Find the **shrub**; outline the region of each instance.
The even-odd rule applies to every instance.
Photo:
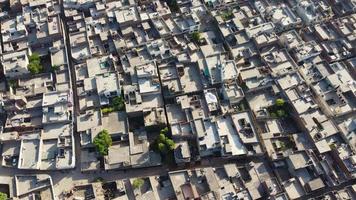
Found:
[[[108,149],[112,144],[112,139],[109,133],[106,129],[104,129],[94,138],[94,142],[93,142],[96,148],[99,153],[99,154],[103,156],[108,155]]]
[[[52,65],[51,67],[51,71],[54,71],[52,72],[59,70],[60,66],[58,65]]]
[[[144,180],[142,178],[138,178],[134,180],[132,184],[132,185],[134,189],[137,189],[142,187],[144,183]]]
[[[110,107],[105,107],[107,108],[102,108],[101,110],[103,114],[105,114],[110,113],[114,111],[114,108]]]

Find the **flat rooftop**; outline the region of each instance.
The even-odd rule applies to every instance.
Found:
[[[203,138],[199,140],[199,145],[204,145],[208,148],[207,149],[213,148],[218,144],[220,143],[219,135],[217,131],[217,128],[215,124],[209,120],[203,120],[203,124],[204,128],[203,130],[205,130],[204,135],[198,135],[200,139],[201,137]]]
[[[232,121],[230,117],[219,117],[216,121],[217,126],[217,130],[221,139],[222,142],[225,147],[225,151],[227,151],[227,153],[232,153],[232,155],[243,155],[247,153],[247,151],[240,138],[236,131],[232,125]],[[221,137],[227,137],[228,139],[228,143],[225,142],[227,141]]]
[[[255,128],[253,123],[249,112],[242,112],[240,113],[234,114],[231,116],[233,123],[236,128],[238,132],[238,134],[243,143],[258,143],[258,139]],[[248,130],[246,129],[247,127],[248,129]]]
[[[34,195],[34,193],[39,193],[43,199],[54,199],[54,192],[51,183],[51,177],[47,175],[17,175],[15,176],[16,196],[30,195],[30,194]]]
[[[112,134],[124,134],[128,133],[128,130],[127,117],[125,112],[113,112],[106,115],[105,114],[102,118],[102,126],[106,129]],[[92,137],[94,137],[93,135]]]
[[[67,64],[67,59],[66,55],[67,55],[64,48],[60,48],[62,49],[59,49],[53,52],[51,52],[51,62],[52,66],[59,66],[65,64]]]
[[[76,122],[77,120],[77,131],[79,132],[89,130],[89,129],[97,127],[101,125],[101,115],[99,110],[95,111],[91,110],[87,111],[85,112],[87,113],[78,116]]]
[[[21,147],[19,162],[19,168],[30,169],[38,169],[39,167],[39,162],[40,148],[41,148],[39,139],[34,139],[30,140],[22,140]]]
[[[102,57],[97,57],[91,58],[86,60],[86,64],[88,73],[88,77],[94,77],[95,75],[104,74],[113,71],[112,65],[111,62],[112,62],[109,56],[104,56]]]

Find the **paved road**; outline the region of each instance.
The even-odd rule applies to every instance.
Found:
[[[0,167],[0,179],[8,178],[8,181],[0,180],[0,182],[8,182],[12,180],[9,178],[19,174],[24,174],[28,175],[33,174],[47,174],[51,176],[53,181],[55,193],[58,197],[63,191],[67,191],[71,190],[74,185],[92,182],[95,178],[100,177],[107,181],[113,181],[121,179],[136,177],[143,177],[161,175],[166,174],[170,171],[174,171],[186,169],[191,169],[205,167],[220,167],[228,163],[236,163],[240,166],[243,166],[253,160],[252,158],[246,159],[234,159],[214,158],[203,160],[201,164],[196,164],[191,166],[185,167],[172,167],[162,166],[146,168],[130,169],[125,170],[109,171],[105,171],[94,173],[81,173],[80,167],[75,168],[77,169],[62,171],[46,171],[28,170],[24,170],[9,168]]]

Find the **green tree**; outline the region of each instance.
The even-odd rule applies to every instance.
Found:
[[[142,178],[138,178],[134,180],[132,184],[132,185],[134,189],[137,189],[142,187],[144,183],[144,180]]]
[[[40,61],[40,55],[36,52],[32,53],[29,57],[29,59],[30,63],[32,61]]]
[[[225,21],[226,21],[233,18],[233,12],[231,11],[224,11],[221,15],[222,19]]]
[[[112,144],[112,139],[109,133],[106,129],[104,129],[94,138],[94,142],[93,142],[96,148],[99,153],[99,154],[103,156],[108,155],[108,150],[109,148]]]
[[[160,133],[158,137],[158,142],[160,143],[164,143],[166,140],[166,136],[164,134]]]
[[[171,150],[171,151],[175,149],[175,142],[171,139],[167,139],[166,141],[166,145],[167,145],[169,150]]]
[[[7,200],[8,199],[7,194],[0,192],[0,200]]]
[[[193,32],[191,35],[192,38],[194,42],[198,43],[201,39],[201,34],[198,32]]]
[[[38,74],[42,72],[43,70],[43,69],[42,65],[38,62],[30,62],[28,66],[28,70],[33,74]]]
[[[285,102],[283,99],[279,98],[277,99],[276,100],[275,105],[279,107],[280,107],[284,106]]]
[[[168,127],[166,127],[160,130],[160,134],[166,135],[167,134],[169,130]]]
[[[277,110],[277,116],[281,118],[286,117],[286,112],[283,110]]]
[[[41,62],[41,61],[40,57],[38,53],[33,53],[30,57],[29,55],[29,59],[28,70],[33,74],[37,74],[42,72],[43,71],[43,67],[40,62]]]
[[[124,100],[122,96],[116,96],[118,97],[114,97],[112,103],[113,108],[117,111],[121,111],[124,110],[125,104],[124,105]]]
[[[158,148],[159,152],[163,153],[167,153],[167,146],[163,143],[158,143]]]
[[[164,155],[168,154],[169,153],[173,150],[175,149],[175,145],[174,141],[167,136],[167,134],[169,131],[168,127],[164,127],[166,128],[161,129],[159,134],[154,143],[153,149],[154,147],[156,152],[157,151]]]

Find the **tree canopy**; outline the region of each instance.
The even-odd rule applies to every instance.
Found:
[[[193,32],[191,35],[192,38],[194,42],[199,42],[201,38],[201,34],[198,32]]]
[[[93,142],[96,148],[99,153],[99,154],[103,156],[108,155],[108,149],[111,145],[112,147],[112,139],[109,133],[106,129],[104,129],[95,137]]]
[[[118,96],[113,98],[111,104],[107,107],[101,108],[102,113],[105,114],[110,113],[116,111],[121,111],[125,110],[125,105],[124,98],[122,96]]]
[[[164,142],[166,140],[166,136],[165,135],[161,133],[162,134],[159,134],[158,138],[158,142]]]
[[[286,110],[279,109],[281,110],[277,110],[277,116],[280,118],[286,117],[287,115],[285,111]]]
[[[162,153],[167,153],[167,147],[165,143],[158,143],[158,150]]]
[[[144,180],[142,178],[138,178],[134,180],[132,184],[133,188],[136,189],[137,189],[143,186],[144,182]]]
[[[279,98],[275,100],[277,101],[275,102],[276,106],[277,106],[281,107],[284,106],[285,102],[283,99]]]
[[[169,130],[168,127],[166,127],[160,130],[160,134],[162,134],[166,135],[167,134]]]
[[[174,164],[174,151],[176,146],[175,142],[171,139],[169,132],[169,128],[167,127],[166,127],[159,130],[159,133],[152,144],[150,144],[150,148],[157,153],[159,153],[160,154],[163,161],[167,164]]]
[[[167,146],[169,150],[174,150],[175,148],[175,142],[171,139],[167,139],[165,142],[165,143]]]
[[[29,55],[29,59],[28,70],[33,74],[38,74],[42,72],[43,71],[43,67],[40,62],[41,62],[41,59],[39,54],[35,52],[36,53],[33,53],[30,57]]]
[[[116,96],[118,97],[114,97],[112,103],[113,108],[117,111],[121,111],[124,110],[124,106],[125,106],[123,97],[121,96]]]
[[[0,192],[0,200],[7,200],[8,199],[7,194]]]
[[[231,11],[224,11],[221,15],[222,19],[225,21],[226,21],[233,18],[233,12]]]
[[[156,139],[155,144],[156,142],[157,148],[157,149],[160,153],[165,154],[166,154],[170,151],[174,150],[175,148],[175,142],[167,136],[167,134],[169,131],[168,127],[166,127],[162,129],[161,128],[160,133]]]

